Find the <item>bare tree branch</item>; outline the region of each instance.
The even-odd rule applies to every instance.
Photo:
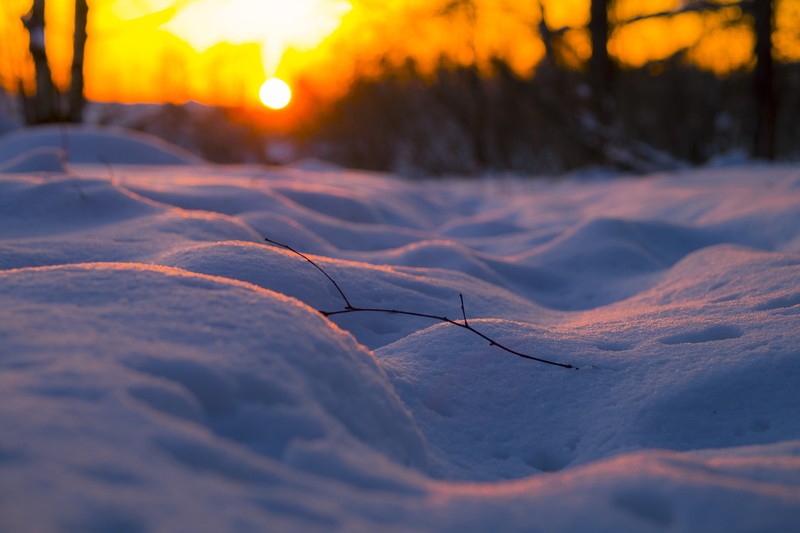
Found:
[[[345,310],[349,310],[354,309],[347,297],[338,284],[333,278],[316,263],[308,257],[300,252],[285,244],[274,241],[265,237],[265,241],[269,243],[285,249],[303,258],[323,274],[335,287],[344,301],[345,305]]]
[[[683,7],[673,10],[641,15],[636,17],[617,22],[617,25],[623,25],[656,18],[667,18],[676,16],[687,13],[700,12],[716,11],[729,8],[736,8],[747,9],[753,4],[753,0],[744,0],[734,3],[722,3],[702,0],[686,3]]]
[[[301,257],[311,264],[318,270],[335,286],[345,303],[346,307],[340,310],[330,311],[316,310],[324,316],[329,317],[357,313],[375,313],[399,315],[430,319],[446,323],[467,330],[489,342],[489,344],[511,354],[524,359],[567,369],[580,370],[575,366],[537,357],[514,350],[502,344],[471,326],[467,321],[463,295],[460,295],[462,315],[465,323],[461,323],[444,316],[425,313],[387,308],[365,308],[353,306],[337,282],[321,267],[311,259],[288,245],[266,238],[266,242],[287,250]]]

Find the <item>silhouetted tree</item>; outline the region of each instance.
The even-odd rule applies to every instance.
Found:
[[[83,110],[85,105],[84,86],[84,64],[85,48],[87,39],[88,5],[87,0],[75,0],[75,25],[73,43],[73,59],[71,69],[71,82],[68,101],[68,112],[67,117],[68,121],[78,123],[83,121]]]
[[[685,3],[680,9],[643,16],[633,20],[648,18],[671,16],[688,12],[706,12],[737,7],[751,14],[753,19],[753,30],[755,35],[754,56],[756,60],[753,89],[756,113],[755,122],[755,134],[751,151],[752,156],[768,159],[774,159],[776,154],[776,134],[778,107],[778,95],[775,88],[775,71],[772,51],[773,45],[773,35],[775,28],[775,0],[742,0],[738,3],[718,0],[696,0]]]
[[[26,121],[30,124],[39,124],[65,121],[81,122],[85,103],[84,94],[84,80],[83,71],[85,46],[87,38],[88,0],[75,0],[75,30],[73,42],[73,60],[71,68],[71,82],[65,105],[53,81],[48,61],[45,39],[45,0],[34,0],[31,9],[23,18],[23,23],[29,34],[29,49],[34,62],[36,87],[33,98],[28,98],[21,92]]]
[[[27,122],[35,124],[40,123],[52,122],[57,120],[57,92],[53,82],[47,58],[45,43],[45,0],[34,0],[31,9],[23,18],[23,23],[29,34],[29,49],[34,62],[36,90],[34,97],[30,100],[26,99],[24,108]]]
[[[482,171],[489,167],[489,160],[487,142],[487,98],[483,81],[481,77],[479,62],[479,56],[475,40],[475,36],[478,14],[478,9],[475,0],[449,0],[441,10],[441,14],[447,17],[454,17],[463,16],[469,32],[468,45],[471,52],[471,63],[465,71],[467,85],[472,98],[471,105],[466,109],[462,118],[465,127],[471,134],[473,155],[476,166]]]
[[[612,0],[591,0],[589,30],[591,36],[592,52],[588,67],[591,82],[597,101],[601,100],[610,93],[613,73],[613,66],[608,51],[608,41],[610,30],[608,11]]]
[[[772,37],[774,29],[774,11],[773,0],[755,0],[752,7],[754,18],[754,27],[756,39],[754,52],[756,59],[756,67],[754,75],[755,95],[757,107],[756,132],[753,150],[754,157],[770,159],[775,159],[775,138],[778,101],[774,83],[774,70],[772,50]]]

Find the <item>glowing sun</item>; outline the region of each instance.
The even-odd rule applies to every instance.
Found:
[[[288,84],[279,78],[270,78],[261,87],[259,93],[261,102],[268,108],[276,110],[285,108],[290,103],[292,96],[292,91]]]

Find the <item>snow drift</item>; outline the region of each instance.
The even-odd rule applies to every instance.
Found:
[[[30,158],[26,169],[0,175],[0,520],[0,529],[15,531],[487,531],[788,531],[800,523],[800,174],[798,167],[753,166],[598,182],[559,181],[415,182],[332,169],[177,166],[114,167]],[[462,320],[460,293],[470,325],[516,350],[578,366],[578,372],[518,359],[464,330],[428,319],[375,313],[325,317],[318,312],[344,308],[336,287],[302,257],[264,242],[266,236],[302,250],[335,279],[354,305],[420,311]],[[163,161],[142,154],[136,162],[155,166]]]

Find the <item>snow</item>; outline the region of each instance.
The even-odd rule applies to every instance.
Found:
[[[151,135],[129,131],[106,128],[100,131],[95,127],[67,125],[50,125],[16,131],[0,138],[0,172],[51,172],[64,170],[61,160],[65,163],[183,165],[201,162],[196,157]]]
[[[24,167],[5,167],[0,182],[0,531],[792,531],[800,521],[800,174],[798,166],[738,165],[616,180],[409,181],[317,164],[283,168],[208,166],[186,159],[183,165],[162,166],[172,148],[124,133],[89,130],[67,133],[75,154],[56,153],[39,131],[0,140],[4,162],[28,153]],[[304,257],[264,241],[265,237],[290,245],[310,258],[334,279],[354,306],[421,312],[463,322],[461,301],[470,327],[519,352],[579,367],[572,370],[520,359],[463,328],[430,319],[382,313],[348,313],[327,318],[317,311],[341,311],[346,304],[334,285]],[[98,163],[79,155],[101,145],[104,154],[128,154],[132,142],[143,143],[134,157]]]

